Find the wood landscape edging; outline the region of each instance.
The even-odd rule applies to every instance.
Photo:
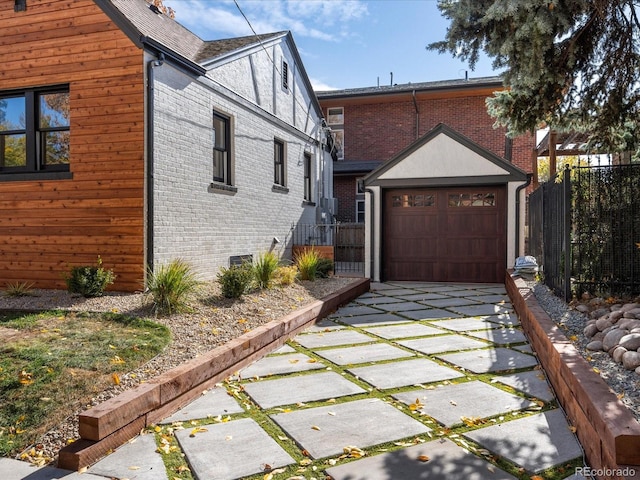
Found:
[[[582,445],[588,462],[592,469],[613,472],[598,478],[625,479],[640,479],[640,430],[640,425],[633,415],[609,388],[607,384],[592,368],[538,303],[532,291],[523,279],[507,274],[505,282],[506,288],[524,330],[542,366],[559,402],[576,430],[576,434]],[[625,466],[632,466],[628,471],[635,471],[632,477],[625,477],[612,473],[623,471]]]
[[[369,290],[370,279],[359,279],[322,299],[313,302],[281,318],[263,325],[149,381],[108,400],[97,406],[85,411],[78,416],[80,439],[60,450],[57,467],[76,471],[94,463],[108,453],[136,436],[143,429],[165,418],[201,395],[202,391],[212,387],[235,372],[281,346],[289,339],[313,323],[334,311],[340,306],[351,301]]]

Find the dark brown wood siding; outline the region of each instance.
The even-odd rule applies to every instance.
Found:
[[[137,290],[142,288],[144,263],[144,55],[92,0],[28,0],[26,12],[14,12],[14,0],[0,0],[0,91],[67,84],[70,92],[70,170],[74,178],[65,180],[0,181],[0,286],[9,282],[31,281],[39,288],[65,288],[64,276],[72,266],[93,264],[100,254],[105,267],[114,269],[117,277],[113,290]]]
[[[506,188],[502,186],[480,186],[459,188],[401,189],[387,190],[384,195],[383,240],[383,280],[393,280],[459,282],[503,282],[506,263]]]

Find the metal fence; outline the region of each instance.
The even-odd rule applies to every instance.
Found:
[[[337,224],[299,224],[294,227],[293,234],[293,246],[302,246],[332,247],[332,251],[336,274],[364,276],[364,223],[339,223]]]
[[[561,182],[556,178],[544,184],[529,196],[529,245],[531,253],[543,267],[545,283],[557,293],[567,299],[573,294],[579,295],[586,291],[601,295],[632,295],[640,292],[640,177],[640,164],[579,167],[563,171]]]

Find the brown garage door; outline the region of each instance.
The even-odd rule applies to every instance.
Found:
[[[504,282],[506,247],[506,190],[504,186],[480,186],[478,187],[414,189],[400,189],[386,190],[384,197],[383,238],[383,279],[390,280],[465,282]]]

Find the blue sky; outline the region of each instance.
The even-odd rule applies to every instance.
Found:
[[[448,23],[439,13],[436,0],[237,0],[238,4],[257,33],[265,33],[287,30],[291,31],[311,82],[316,90],[351,88],[390,84],[393,71],[393,83],[401,84],[464,78],[466,69],[470,78],[495,75],[489,59],[481,59],[473,72],[466,63],[448,55],[426,50],[426,44],[444,39]],[[205,40],[212,40],[253,34],[233,0],[164,0],[164,4],[176,10],[176,20]]]

